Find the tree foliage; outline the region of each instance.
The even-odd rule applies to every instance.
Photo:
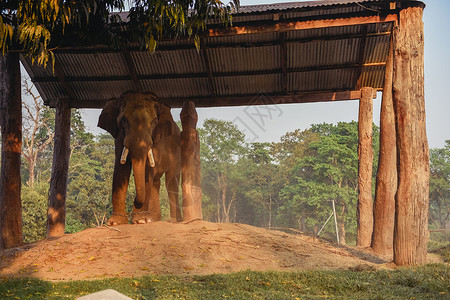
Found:
[[[450,221],[450,140],[447,140],[445,146],[441,148],[430,149],[430,208],[429,213],[430,223],[440,229],[447,229]]]
[[[181,0],[173,1],[151,0],[79,0],[75,1],[57,0],[3,0],[0,4],[0,50],[4,53],[11,49],[21,49],[36,62],[41,65],[46,65],[49,60],[54,62],[54,57],[52,49],[62,46],[67,46],[73,43],[98,44],[102,43],[112,47],[120,47],[130,41],[137,42],[150,51],[154,51],[158,40],[166,37],[187,36],[193,36],[198,49],[199,47],[199,33],[206,29],[209,19],[217,19],[226,23],[231,22],[231,13],[239,4],[238,0],[234,0],[227,5],[218,0]],[[130,4],[130,13],[126,17],[127,26],[122,26],[124,21],[116,12],[125,9],[125,4]]]
[[[38,94],[33,85],[29,85],[28,80],[24,79],[23,81],[24,93],[28,96],[30,101],[23,101],[22,105],[23,109],[23,122],[22,153],[27,165],[26,172],[21,173],[27,177],[26,182],[31,188],[39,177],[36,173],[36,164],[38,163],[38,159],[43,156],[49,144],[53,142],[53,138],[54,134],[50,127],[53,119],[54,119],[54,114],[48,107],[44,106],[42,99]]]
[[[316,124],[307,129],[287,133],[276,143],[246,143],[245,136],[233,123],[207,118],[200,129],[203,200],[203,211],[205,220],[217,222],[239,222],[264,227],[290,227],[314,235],[331,214],[332,208],[330,200],[335,200],[340,234],[350,242],[355,239],[356,228],[357,178],[358,160],[357,155],[358,135],[356,122],[332,124]],[[74,232],[100,224],[111,215],[111,188],[114,165],[114,139],[108,134],[94,136],[86,130],[79,111],[73,110],[71,122],[71,151],[67,200],[66,232]],[[48,180],[50,176],[53,147],[49,142],[36,161],[36,185],[22,188],[23,205],[23,217],[25,241],[32,241],[46,236],[46,212],[48,196]],[[431,149],[430,212],[430,222],[442,229],[449,220],[449,141],[443,149]],[[53,119],[43,117],[38,120],[48,123],[37,132],[36,139],[48,137],[54,132]],[[320,235],[334,240],[335,228],[330,221]],[[131,213],[134,196],[134,187],[131,179],[127,200],[127,210]],[[168,217],[167,193],[162,187],[161,194],[163,217]],[[374,126],[374,169],[376,170],[378,147],[378,128]],[[42,111],[43,116],[53,113],[50,109]],[[23,164],[24,169],[30,168],[28,164]],[[24,175],[24,183],[29,179]]]
[[[235,212],[235,205],[237,197],[237,188],[240,180],[239,163],[240,159],[244,156],[246,148],[245,145],[245,136],[232,122],[222,121],[213,119],[209,119],[204,121],[203,128],[199,132],[201,148],[200,155],[202,166],[202,187],[205,191],[205,206],[206,210],[204,214],[207,219],[222,222],[229,222],[234,220]]]
[[[48,196],[49,184],[46,182],[40,182],[33,186],[23,185],[21,195],[22,200],[23,238],[23,242],[30,242],[45,238],[47,231],[47,210]]]

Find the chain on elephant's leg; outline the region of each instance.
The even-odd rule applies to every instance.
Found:
[[[108,219],[107,224],[109,226],[115,226],[124,224],[128,224],[128,217],[124,214],[113,212],[112,216]]]

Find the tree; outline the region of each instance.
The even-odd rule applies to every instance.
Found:
[[[31,103],[23,101],[22,105],[24,113],[23,114],[23,135],[22,152],[28,166],[28,185],[33,188],[36,178],[36,164],[37,166],[39,156],[45,151],[47,147],[53,140],[54,132],[50,128],[50,119],[54,119],[54,115],[44,105],[34,86],[29,84],[27,79],[23,80],[24,91],[25,95],[31,96]]]
[[[111,191],[109,183],[112,179],[114,164],[114,139],[109,135],[99,135],[96,141],[93,140],[84,145],[75,142],[77,146],[71,149],[72,154],[70,159],[67,209],[68,213],[68,222],[75,224],[81,224],[82,227],[87,228],[93,224],[101,226],[111,207]],[[84,123],[81,132],[76,135],[79,137],[71,140],[81,140],[80,135],[85,136]],[[81,229],[79,225],[74,229]]]
[[[310,128],[303,131],[296,129],[295,131],[287,133],[281,137],[280,142],[276,143],[272,143],[271,149],[271,153],[274,158],[276,163],[280,164],[284,171],[283,173],[287,182],[287,177],[299,158],[303,157],[305,153],[308,149],[309,144],[319,139],[318,133],[312,132]]]
[[[241,159],[240,168],[244,178],[240,184],[242,192],[240,207],[238,214],[243,220],[247,219],[247,223],[258,226],[270,227],[274,226],[275,217],[278,201],[278,194],[280,189],[281,183],[278,176],[278,171],[279,167],[273,163],[273,158],[271,154],[271,144],[267,143],[251,143],[247,159]]]
[[[17,246],[22,243],[21,188],[20,166],[21,162],[22,124],[20,71],[18,53],[12,53],[5,56],[0,56],[0,123],[2,142],[0,184],[0,249]]]
[[[430,211],[429,218],[430,223],[440,229],[447,229],[450,218],[450,140],[447,140],[445,146],[441,148],[430,149]]]
[[[47,207],[49,183],[45,182],[38,182],[33,186],[25,185],[22,189],[22,197],[23,209],[22,213],[23,219],[23,241],[27,243],[42,239],[46,237]]]
[[[210,18],[218,19],[225,23],[231,22],[231,11],[239,6],[239,1],[235,0],[226,5],[220,1],[208,0],[182,1],[136,0],[127,1],[131,7],[126,27],[119,26],[122,21],[119,15],[111,12],[124,10],[126,0],[81,0],[77,1],[45,0],[5,0],[0,3],[0,49],[3,54],[11,48],[15,49],[21,48],[39,64],[46,65],[50,59],[53,64],[54,60],[52,49],[58,46],[85,43],[102,43],[116,48],[128,40],[137,42],[150,51],[155,51],[157,41],[165,37],[183,36],[193,36],[199,49],[199,33],[205,29]]]
[[[237,192],[237,184],[232,184],[239,182],[240,173],[236,163],[245,155],[244,134],[231,122],[212,119],[206,119],[203,124],[203,128],[199,129],[200,142],[201,146],[202,180],[202,189],[207,198],[206,199],[216,200],[215,203],[206,203],[205,219],[214,217],[219,222],[230,222],[233,218],[232,211],[236,202]],[[211,210],[212,206],[215,210],[214,214]]]
[[[343,245],[346,241],[346,235],[350,234],[354,237],[356,230],[356,210],[358,179],[358,158],[357,153],[358,139],[357,122],[347,123],[341,122],[336,125],[330,124],[325,124],[312,125],[311,132],[317,134],[318,140],[308,143],[303,156],[299,157],[294,167],[290,173],[290,182],[281,190],[280,197],[281,202],[277,218],[287,226],[299,226],[300,230],[316,233],[319,226],[323,225],[331,212],[331,200],[335,200],[337,219],[339,227],[339,236]],[[333,232],[326,228],[324,234]],[[374,127],[376,139],[378,129]]]
[[[154,51],[156,46],[155,35],[159,39],[166,37],[183,35],[194,36],[197,48],[199,48],[198,32],[205,30],[209,19],[214,18],[227,22],[231,20],[230,12],[237,0],[231,5],[225,5],[220,1],[203,0],[193,1],[178,1],[138,0],[130,1],[132,7],[129,17],[128,26],[122,26],[119,15],[110,12],[124,9],[124,0],[88,0],[72,1],[50,0],[5,0],[0,2],[0,66],[1,72],[0,85],[3,92],[0,100],[1,114],[0,119],[2,131],[2,172],[0,176],[0,223],[1,229],[0,248],[16,246],[21,243],[21,206],[20,197],[21,187],[20,183],[21,135],[21,109],[13,104],[21,104],[19,54],[8,50],[20,49],[35,63],[46,66],[49,61],[54,65],[54,57],[52,48],[64,45],[69,46],[73,43],[97,44],[101,43],[116,48],[123,46],[129,41],[138,42],[150,51]],[[51,208],[49,212],[49,235],[61,234],[65,217],[65,195],[58,201],[54,200],[56,193],[66,194],[66,183],[56,184],[51,184],[49,200]],[[66,178],[66,162],[60,170],[55,170],[53,178]],[[67,113],[57,114],[61,123],[69,117]],[[66,139],[57,138],[57,142],[62,141],[64,146]],[[68,112],[68,108],[61,107],[61,112]],[[59,125],[58,129],[68,127]],[[54,175],[60,171],[62,176]],[[121,32],[124,28],[128,32]]]

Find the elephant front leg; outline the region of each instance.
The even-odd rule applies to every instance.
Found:
[[[142,224],[149,223],[153,221],[157,221],[160,219],[154,218],[151,214],[151,193],[153,182],[152,178],[154,177],[153,173],[153,169],[152,169],[147,166],[145,176],[146,180],[145,185],[145,200],[143,206],[139,209],[134,206],[132,216],[132,224]]]
[[[113,185],[112,198],[113,214],[108,220],[107,225],[113,226],[123,224],[128,224],[128,218],[126,214],[125,204],[126,200],[126,196],[131,170],[131,164],[129,160],[124,164],[120,164],[120,154],[116,154],[116,158],[113,176]]]

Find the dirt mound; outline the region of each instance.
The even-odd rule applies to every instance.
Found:
[[[292,234],[240,224],[228,223],[213,223],[202,221],[196,221],[188,224],[176,224],[165,222],[158,222],[140,225],[123,225],[112,228],[102,227],[90,229],[58,238],[45,240],[1,252],[0,277],[34,277],[51,280],[92,279],[111,277],[133,277],[151,274],[201,274],[226,273],[249,269],[261,271],[273,270],[280,271],[292,271],[325,269],[374,268],[386,263],[369,254],[351,248],[335,247],[323,241],[299,234]]]

